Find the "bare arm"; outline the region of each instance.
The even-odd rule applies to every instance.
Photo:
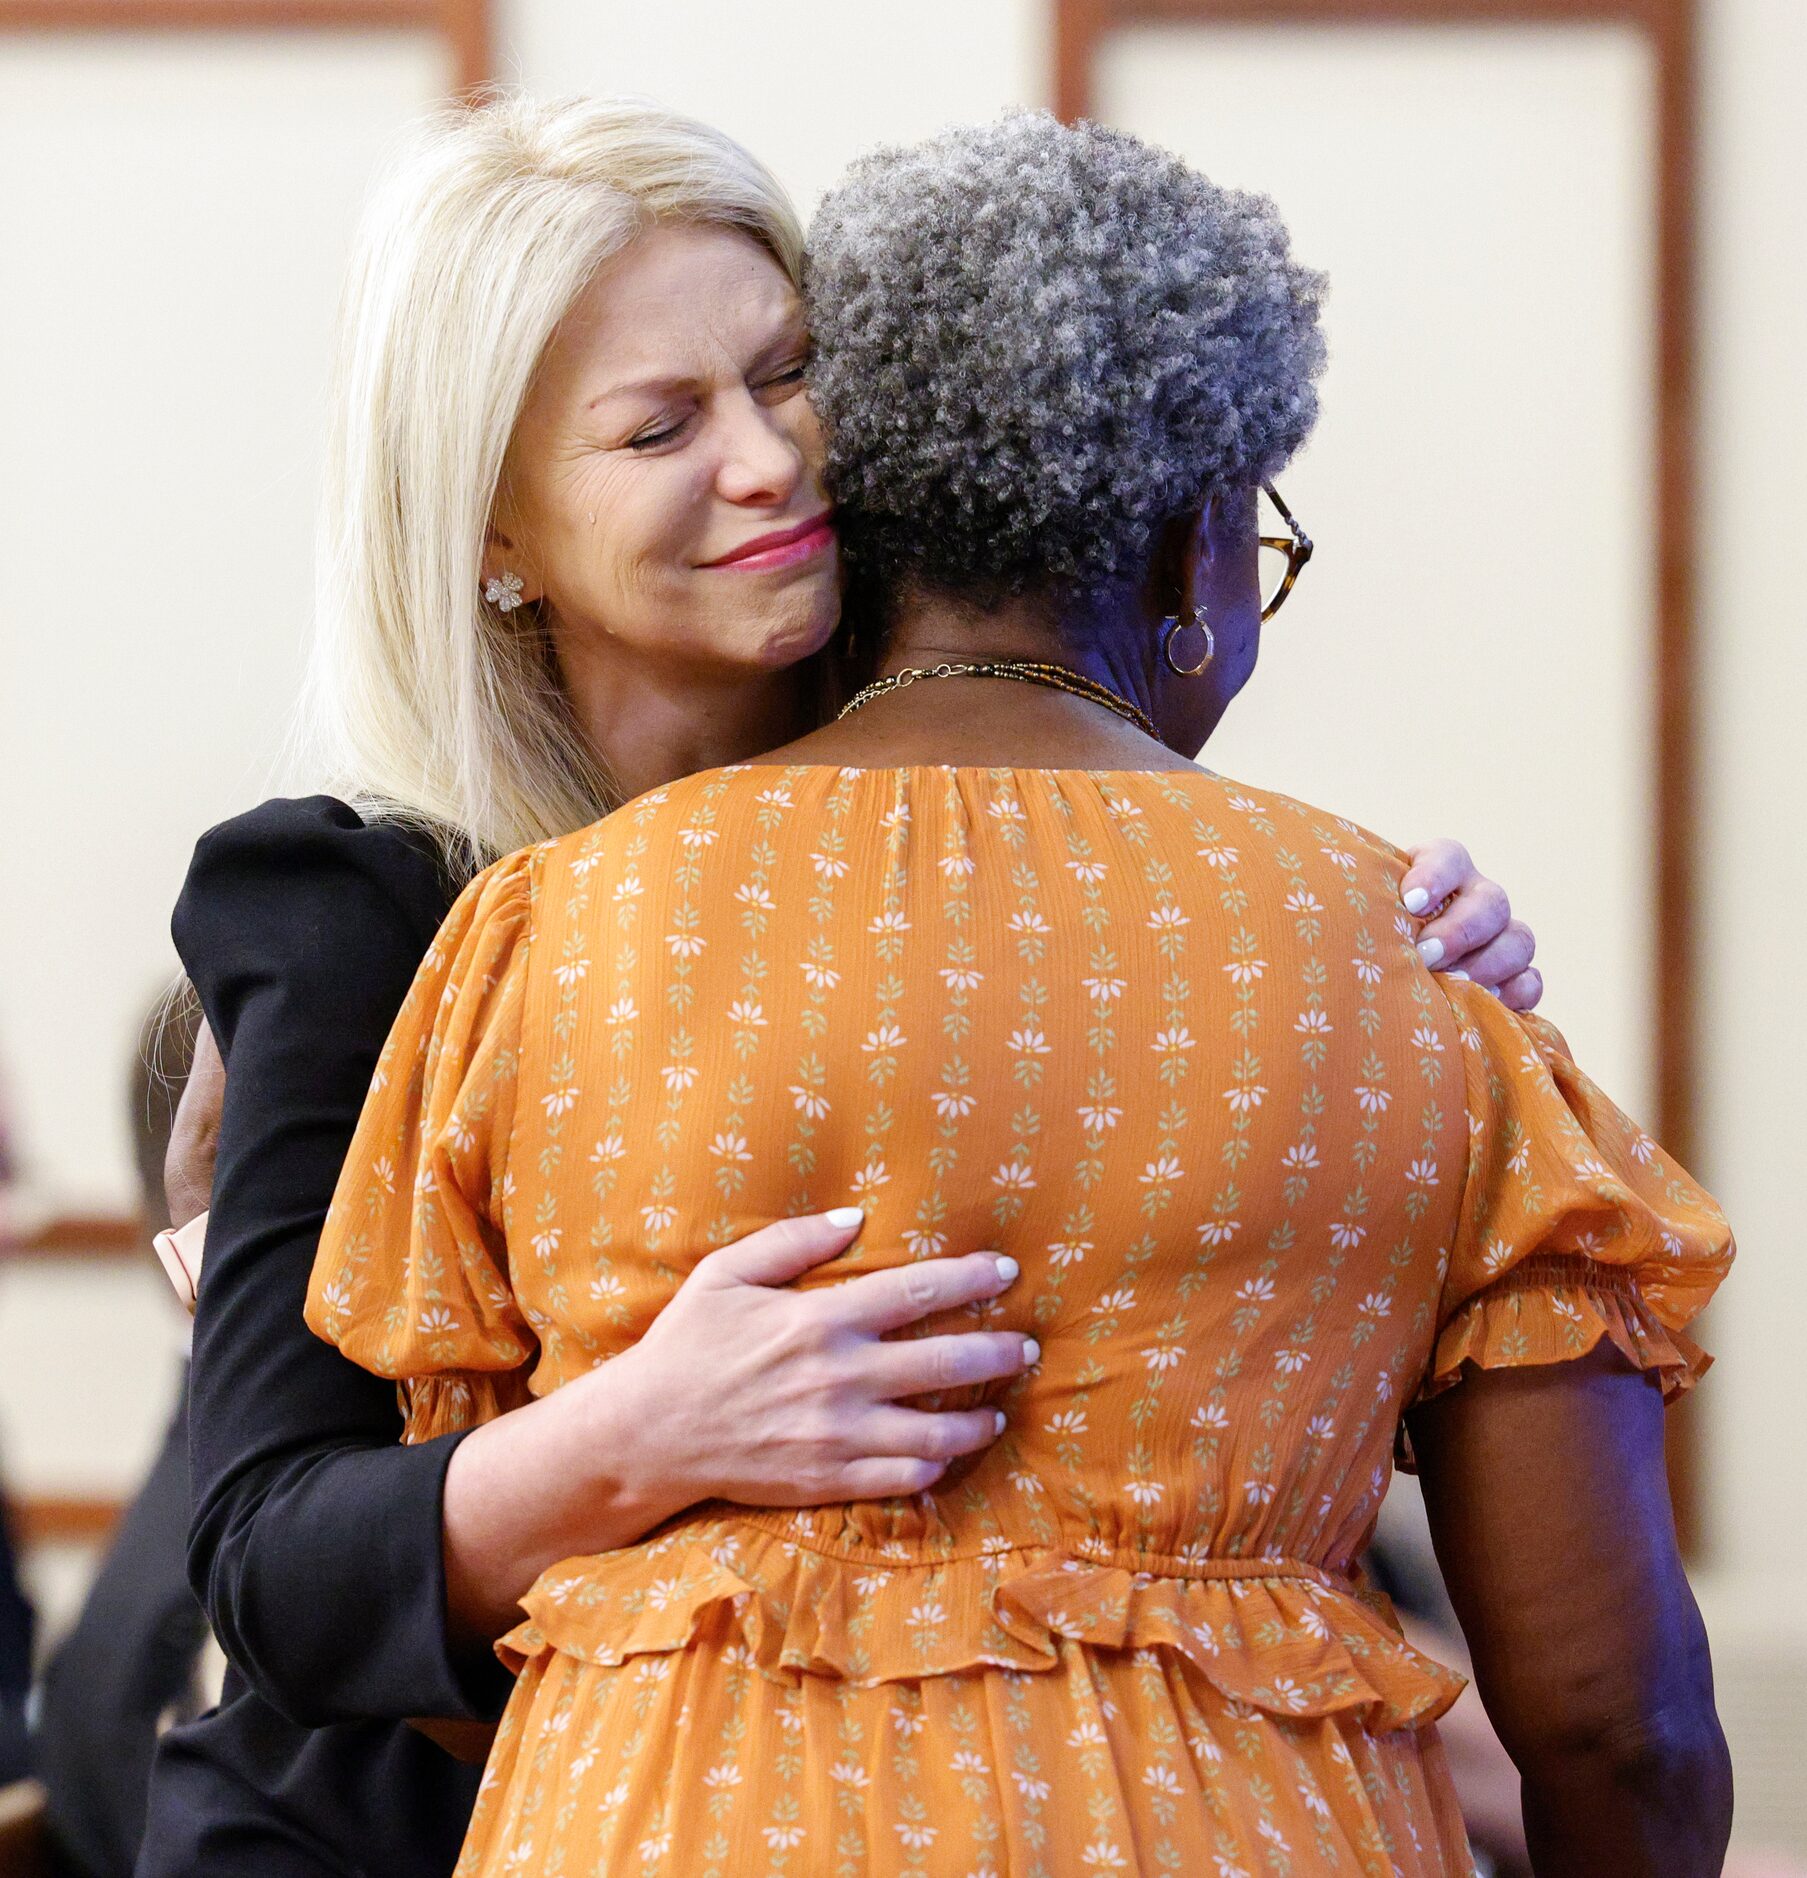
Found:
[[[1537,1878],[1709,1878],[1720,1871],[1731,1824],[1731,1769],[1715,1710],[1706,1635],[1678,1555],[1664,1469],[1661,1396],[1656,1385],[1603,1343],[1589,1356],[1563,1364],[1469,1372],[1460,1384],[1414,1410],[1410,1419],[1436,1551],[1473,1657],[1478,1692],[1521,1776],[1527,1840]]]

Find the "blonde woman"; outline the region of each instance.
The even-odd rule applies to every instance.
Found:
[[[223,1708],[167,1739],[141,1873],[445,1873],[453,1863],[478,1780],[399,1718],[493,1719],[509,1688],[489,1649],[547,1564],[632,1543],[666,1516],[709,1497],[793,1506],[921,1489],[997,1433],[992,1411],[899,1408],[929,1385],[1016,1376],[1032,1353],[1021,1333],[966,1329],[899,1347],[886,1334],[1006,1292],[1015,1273],[977,1238],[922,1263],[804,1292],[786,1286],[852,1244],[857,1219],[787,1219],[732,1244],[715,1207],[677,1257],[691,1273],[635,1346],[542,1402],[517,1392],[485,1426],[400,1446],[395,1392],[307,1332],[301,1310],[318,1234],[383,1039],[446,911],[471,871],[509,850],[569,833],[633,796],[804,733],[816,722],[839,612],[840,579],[816,425],[804,390],[799,228],[786,197],[761,166],[718,132],[647,105],[506,101],[438,122],[375,198],[352,268],[325,506],[312,719],[337,795],[269,803],[203,837],[174,922],[227,1069],[193,1366],[194,1578],[234,1667]],[[1538,995],[1529,935],[1454,844],[1433,844],[1401,883],[1406,915],[1447,907],[1422,931],[1424,949],[1520,1003]],[[714,1177],[701,1163],[645,1205],[698,1207]],[[625,1146],[604,1133],[580,1146],[599,1178]],[[685,947],[734,944],[731,932],[682,934]]]

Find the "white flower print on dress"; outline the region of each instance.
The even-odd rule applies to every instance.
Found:
[[[1558,1042],[1461,988],[1435,993],[1394,936],[1398,857],[1312,809],[1238,795],[1204,771],[1137,776],[798,767],[703,773],[576,836],[501,862],[449,922],[390,1044],[309,1304],[310,1322],[403,1378],[410,1428],[428,1438],[585,1375],[629,1346],[698,1257],[758,1224],[857,1199],[869,1213],[848,1268],[881,1269],[1002,1241],[1024,1267],[1017,1285],[938,1324],[1042,1335],[1047,1352],[1026,1372],[935,1404],[1000,1403],[1006,1432],[926,1492],[820,1512],[696,1507],[644,1544],[567,1562],[535,1588],[520,1687],[473,1825],[484,1872],[525,1850],[514,1878],[607,1868],[677,1878],[747,1860],[793,1878],[837,1865],[998,1877],[1029,1843],[1051,1870],[1176,1873],[1431,1878],[1462,1868],[1452,1801],[1415,1742],[1444,1682],[1402,1654],[1377,1681],[1417,1716],[1373,1733],[1359,1706],[1331,1728],[1293,1725],[1335,1694],[1350,1655],[1396,1648],[1341,1584],[1342,1548],[1384,1492],[1397,1413],[1430,1363],[1559,1351],[1592,1321],[1584,1283],[1497,1282],[1552,1239],[1571,1262],[1657,1260],[1683,1284],[1702,1244],[1690,1190],[1640,1130],[1581,1119]],[[1184,1713],[1169,1698],[1176,1650],[1214,1667],[1242,1701],[1200,1676]],[[1366,1796],[1362,1848],[1345,1856],[1334,1828],[1344,1793]],[[1676,1294],[1667,1275],[1642,1304],[1659,1317]],[[774,1645],[812,1661],[760,1673]]]

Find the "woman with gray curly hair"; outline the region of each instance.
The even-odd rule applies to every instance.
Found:
[[[994,1409],[999,1437],[911,1496],[806,1509],[692,1505],[638,1543],[553,1565],[500,1648],[519,1669],[460,1865],[461,1875],[608,1872],[1454,1874],[1471,1864],[1433,1726],[1461,1681],[1411,1648],[1357,1569],[1399,1438],[1415,1453],[1486,1698],[1519,1764],[1539,1872],[1709,1873],[1725,1844],[1728,1784],[1700,1622],[1676,1558],[1662,1474],[1661,1405],[1705,1364],[1683,1333],[1729,1265],[1730,1237],[1715,1205],[1577,1071],[1559,1034],[1471,985],[1433,979],[1393,910],[1405,857],[1335,814],[1219,778],[1190,760],[1253,667],[1262,617],[1254,491],[1304,439],[1314,416],[1321,278],[1296,265],[1274,211],[1125,136],[1028,114],[866,159],[825,204],[811,247],[816,396],[878,673],[835,723],[754,761],[686,776],[586,830],[497,862],[462,895],[410,992],[348,1158],[309,1293],[313,1328],[403,1391],[419,1437],[624,1359],[682,1278],[681,1249],[843,1198],[866,1212],[843,1269],[903,1271],[976,1233],[1011,1264],[1008,1292],[926,1328],[927,1342],[972,1321],[1024,1342],[1024,1369],[979,1383],[947,1343],[941,1403]],[[676,1171],[714,1169],[706,1204]]]

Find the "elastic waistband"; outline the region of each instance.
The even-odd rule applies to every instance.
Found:
[[[910,1557],[891,1556],[876,1548],[839,1545],[798,1526],[796,1514],[778,1510],[736,1508],[732,1513],[698,1520],[712,1531],[747,1524],[801,1551],[867,1571],[920,1572],[965,1563],[1001,1566],[1024,1557],[1065,1556],[1075,1570],[1094,1567],[1121,1570],[1142,1578],[1234,1583],[1258,1580],[1300,1580],[1345,1593],[1359,1588],[1356,1573],[1284,1555],[1246,1555],[1166,1554],[1106,1546],[1088,1537],[1059,1533],[1050,1539],[1028,1538],[950,1549],[925,1549]]]

